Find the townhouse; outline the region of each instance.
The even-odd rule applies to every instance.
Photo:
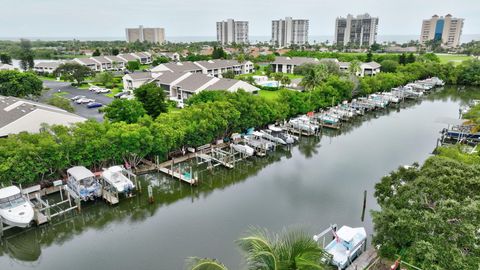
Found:
[[[164,90],[167,96],[172,100],[179,102],[183,102],[193,95],[205,90],[224,90],[232,92],[242,89],[251,93],[255,93],[260,89],[243,81],[232,79],[219,78],[199,72],[195,73],[191,72],[182,72],[165,70],[161,72],[139,72],[123,75],[124,91],[131,91],[146,83],[155,83]]]
[[[54,72],[54,70],[58,68],[63,62],[59,61],[50,61],[46,62],[39,62],[34,65],[34,71],[40,73],[46,73],[50,74]]]
[[[322,58],[322,59],[302,57],[276,57],[275,61],[270,63],[270,67],[273,72],[290,73],[294,73],[295,67],[305,64],[318,64],[329,61],[336,63],[339,67],[340,71],[344,72],[348,72],[350,66],[350,62],[341,62],[334,58]],[[360,68],[356,75],[360,77],[369,76],[374,76],[380,72],[381,65],[379,63],[371,61],[373,62],[361,63]]]
[[[161,64],[153,68],[152,68],[151,72],[156,73],[166,71],[179,72],[183,72],[200,73],[208,75],[215,77],[222,78],[222,74],[223,74],[231,70],[235,75],[246,74],[254,72],[254,66],[252,62],[246,61],[241,63],[235,60],[209,60],[207,61],[186,62],[168,63]]]

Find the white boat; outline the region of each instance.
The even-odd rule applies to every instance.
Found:
[[[254,150],[254,149],[249,146],[245,145],[237,144],[231,144],[230,146],[237,151],[246,155],[247,156],[253,156],[255,151]]]
[[[268,132],[263,130],[260,131],[262,137],[266,139],[279,144],[285,145],[288,143],[281,138],[274,136]]]
[[[71,168],[67,170],[67,186],[81,198],[81,200],[85,201],[89,200],[93,200],[97,197],[101,197],[101,186],[99,182],[91,171],[86,168],[82,166],[77,166]]]
[[[126,195],[131,193],[135,188],[135,186],[128,176],[128,171],[122,166],[112,166],[102,171],[102,177],[108,185],[110,187],[119,193],[125,193]]]
[[[29,226],[34,217],[34,211],[32,206],[27,198],[23,195],[18,187],[14,186],[10,186],[8,187],[0,189],[0,214],[3,223],[12,226],[24,228]]]
[[[330,232],[333,234],[334,238],[328,245],[324,246],[325,243],[323,242],[323,248],[330,256],[330,263],[336,266],[340,269],[345,269],[349,265],[361,254],[363,246],[366,244],[367,236],[366,231],[364,227],[353,228],[348,226],[343,226],[338,230],[336,230],[336,226],[332,226],[319,234],[314,236],[313,238],[316,242],[324,241],[326,235]]]

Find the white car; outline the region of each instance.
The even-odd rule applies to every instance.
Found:
[[[125,99],[130,100],[134,99],[134,95],[133,95],[129,93],[123,95],[119,98],[121,99]]]
[[[99,87],[95,85],[91,85],[89,88],[89,91],[95,91],[99,89]]]
[[[110,89],[102,88],[100,88],[94,92],[98,93],[96,94],[105,93],[109,93],[110,91]]]
[[[75,99],[75,103],[79,104],[83,104],[92,102],[96,101],[93,99],[85,98],[81,98],[76,100]]]
[[[75,101],[82,98],[86,98],[87,97],[80,95],[78,95],[71,98],[72,101]]]

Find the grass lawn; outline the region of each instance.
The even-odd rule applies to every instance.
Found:
[[[62,91],[63,92],[57,92],[53,94],[53,95],[57,96],[62,97],[70,93],[66,92]]]
[[[117,87],[116,87],[112,89],[111,88],[111,92],[104,95],[107,97],[114,98],[114,94],[115,95],[123,91],[123,90]]]
[[[456,65],[457,65],[466,60],[472,59],[472,57],[471,56],[456,54],[436,54],[439,58],[441,63],[446,63],[451,62]]]
[[[268,100],[276,100],[279,96],[280,91],[273,91],[263,90],[259,90],[259,96],[263,97]]]

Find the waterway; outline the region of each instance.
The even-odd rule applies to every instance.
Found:
[[[240,163],[232,170],[217,168],[212,172],[205,171],[200,173],[201,182],[198,187],[191,187],[160,174],[151,174],[140,177],[144,188],[148,182],[154,185],[155,204],[148,204],[145,192],[131,199],[121,201],[120,205],[111,207],[99,201],[85,206],[80,214],[57,219],[49,225],[24,231],[18,230],[9,232],[0,245],[0,269],[108,269],[183,269],[185,257],[193,256],[217,258],[232,269],[241,269],[244,264],[240,251],[234,242],[251,226],[261,226],[275,232],[286,226],[300,226],[312,233],[317,233],[333,223],[355,226],[365,226],[369,234],[373,234],[373,225],[368,211],[364,223],[361,219],[363,192],[367,190],[367,211],[379,209],[373,196],[375,182],[401,165],[424,161],[434,149],[440,130],[446,126],[436,120],[440,117],[458,117],[459,106],[475,95],[480,89],[460,89],[446,86],[446,90],[429,95],[421,101],[410,102],[383,112],[372,113],[338,131],[326,132],[319,138],[302,138],[301,142],[290,150],[279,150],[264,158],[252,158]]]

